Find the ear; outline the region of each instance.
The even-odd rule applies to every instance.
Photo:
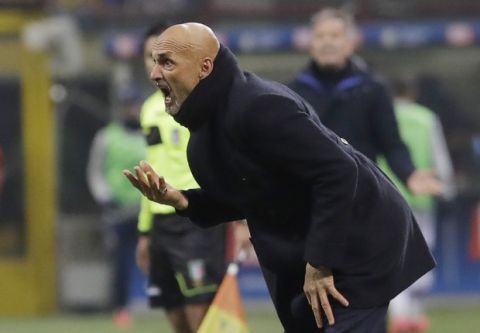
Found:
[[[199,75],[200,80],[205,78],[213,71],[214,63],[213,65],[213,60],[210,58],[204,58],[202,62]]]

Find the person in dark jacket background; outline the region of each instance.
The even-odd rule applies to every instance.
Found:
[[[415,170],[407,148],[401,139],[393,110],[393,101],[384,83],[374,76],[368,69],[363,60],[354,54],[356,29],[353,16],[341,10],[328,8],[320,11],[312,16],[310,52],[311,59],[309,63],[288,86],[311,104],[324,125],[346,140],[355,148],[374,161],[381,155],[385,156],[389,165],[397,177],[415,194],[441,194],[441,184],[435,177],[431,170]]]
[[[385,316],[391,299],[436,265],[408,206],[394,186],[372,162],[341,138],[323,126],[309,104],[284,85],[264,80],[248,72],[242,72],[230,51],[220,44],[210,28],[198,23],[187,23],[170,27],[161,34],[154,47],[153,56],[156,64],[151,73],[151,77],[165,96],[166,111],[191,132],[187,154],[192,173],[201,189],[181,191],[172,187],[144,161],[132,172],[123,170],[131,183],[151,200],[175,207],[178,214],[188,216],[195,223],[204,227],[233,220],[246,218],[263,273],[279,318],[286,332],[338,332],[361,332],[376,333],[385,331]]]

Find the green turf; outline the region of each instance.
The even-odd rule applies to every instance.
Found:
[[[0,333],[109,333],[130,332],[153,333],[170,333],[172,332],[162,312],[136,313],[133,327],[128,330],[124,329],[117,329],[113,326],[110,315],[59,315],[36,318],[0,318]],[[281,332],[281,327],[275,315],[271,311],[261,310],[253,312],[247,314],[249,323],[252,333],[257,332]]]
[[[40,318],[0,318],[0,333],[111,333],[130,332],[153,333],[172,333],[165,319],[164,315],[161,312],[137,313],[134,325],[130,330],[119,330],[114,328],[112,324],[111,319],[108,315],[59,315]],[[465,307],[457,307],[453,309],[439,309],[430,311],[432,326],[428,332],[435,333],[471,333],[480,332],[480,307],[469,308]],[[250,328],[252,333],[271,333],[282,332],[281,328],[275,315],[271,311],[263,310],[249,311],[247,314]]]
[[[438,309],[434,311],[430,311],[431,315],[431,328],[428,332],[437,333],[446,333],[450,332],[455,333],[473,333],[480,332],[480,307],[459,307],[452,309]]]

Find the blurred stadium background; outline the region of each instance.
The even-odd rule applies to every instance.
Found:
[[[480,93],[480,1],[474,0],[357,0],[346,1],[308,0],[49,0],[0,0],[0,332],[114,332],[107,310],[109,305],[109,270],[102,239],[99,207],[95,204],[87,187],[85,172],[88,152],[94,133],[110,119],[121,88],[132,83],[142,87],[146,94],[153,91],[145,75],[138,53],[142,30],[159,19],[178,21],[198,21],[211,25],[224,42],[237,54],[243,67],[266,77],[281,81],[288,81],[306,62],[307,25],[311,14],[326,5],[343,6],[354,12],[360,26],[359,52],[373,68],[387,78],[401,74],[419,76],[421,84],[421,102],[439,113],[453,160],[459,195],[454,205],[439,205],[436,283],[428,302],[433,324],[430,332],[480,332],[480,213],[477,209],[480,196]],[[268,299],[258,268],[253,266],[241,269],[239,280],[253,332],[281,331]],[[139,314],[134,328],[142,332],[169,332],[163,314],[146,311],[142,277],[134,267],[132,258],[132,272],[137,279],[130,289],[130,303]]]

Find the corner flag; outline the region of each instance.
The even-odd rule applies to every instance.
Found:
[[[231,263],[228,267],[227,272],[222,282],[219,287],[218,291],[203,320],[197,333],[250,333],[247,324],[244,310],[239,290],[236,276],[238,272],[238,263]]]

